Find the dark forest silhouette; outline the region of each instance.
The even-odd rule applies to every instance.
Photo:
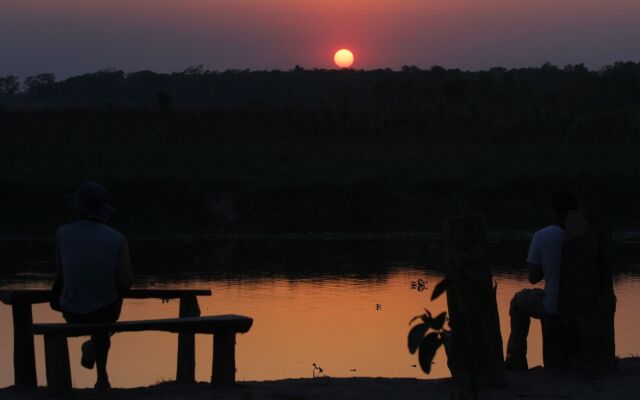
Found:
[[[560,68],[548,63],[538,68],[508,69],[498,67],[485,71],[469,72],[435,66],[427,70],[405,65],[400,71],[386,70],[306,70],[298,66],[290,71],[267,71],[229,70],[222,72],[204,70],[202,65],[190,67],[179,73],[164,74],[147,71],[127,73],[119,70],[109,69],[56,81],[55,74],[47,73],[27,77],[21,86],[18,78],[14,76],[0,77],[0,98],[5,105],[77,106],[148,106],[157,103],[159,94],[177,106],[242,106],[256,104],[284,107],[311,107],[329,104],[338,99],[348,99],[355,109],[380,106],[386,107],[431,106],[419,110],[424,117],[436,118],[451,108],[459,112],[458,117],[478,118],[492,111],[521,109],[523,114],[534,118],[554,106],[569,106],[578,118],[586,111],[597,120],[599,113],[590,106],[606,109],[637,103],[640,99],[640,65],[632,62],[619,62],[597,71],[589,70],[581,64]]]
[[[132,232],[285,232],[438,230],[442,216],[471,212],[486,212],[491,226],[509,229],[533,227],[548,217],[541,213],[551,192],[573,190],[587,206],[606,208],[615,228],[625,228],[640,216],[634,206],[640,193],[640,163],[636,148],[640,143],[640,63],[621,62],[594,72],[580,65],[561,68],[548,64],[538,68],[513,69],[497,68],[475,72],[430,68],[404,67],[401,71],[307,70],[297,67],[290,71],[207,71],[199,65],[174,74],[107,70],[57,81],[51,73],[26,78],[22,84],[14,77],[0,78],[0,185],[13,195],[0,198],[0,206],[9,211],[1,222],[8,232],[49,232],[61,218],[59,204],[32,205],[35,198],[60,198],[82,179],[101,180],[114,196],[114,205],[129,212],[115,216],[114,223]]]

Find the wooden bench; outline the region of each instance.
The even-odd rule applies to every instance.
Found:
[[[8,289],[0,291],[0,302],[12,306],[14,347],[13,356],[15,386],[21,388],[37,388],[35,353],[32,326],[33,322],[32,309],[33,304],[48,303],[51,297],[51,291],[39,289]],[[179,318],[200,316],[200,311],[197,296],[211,296],[211,290],[157,289],[132,289],[123,294],[123,299],[159,299],[164,300],[179,299]],[[194,335],[190,333],[180,333],[178,337],[178,360],[176,376],[176,381],[187,383],[194,381],[195,373],[194,365],[195,365]]]
[[[237,333],[246,333],[251,328],[253,321],[250,317],[235,315],[214,316],[119,322],[106,324],[73,324],[59,323],[33,324],[33,333],[37,335],[44,335],[46,375],[49,389],[56,393],[71,391],[72,386],[67,337],[87,336],[97,332],[115,333],[120,332],[159,331],[163,332],[197,334],[213,334],[213,359],[211,383],[217,385],[235,383],[235,337]]]

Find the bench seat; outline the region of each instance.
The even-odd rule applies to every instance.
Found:
[[[246,333],[252,325],[253,320],[248,317],[237,315],[221,315],[219,316],[211,316],[149,320],[129,321],[101,324],[84,324],[50,323],[33,325],[33,333],[41,335],[52,335],[59,334],[69,337],[87,336],[97,331],[107,331],[112,333],[148,331],[158,331],[175,333],[186,332],[205,334],[212,334],[220,330],[232,330],[238,333]]]
[[[57,323],[33,324],[33,334],[44,336],[47,383],[50,390],[57,393],[69,391],[72,387],[67,339],[69,337],[88,336],[97,332],[107,332],[112,333],[127,332],[156,331],[176,333],[213,334],[213,348],[212,384],[229,384],[235,382],[235,334],[248,332],[253,322],[252,318],[238,315],[221,315],[213,316],[178,318],[132,321],[125,321],[101,324],[77,324]]]

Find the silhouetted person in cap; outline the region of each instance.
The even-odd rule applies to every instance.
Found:
[[[527,259],[529,271],[529,282],[534,285],[544,279],[545,284],[544,289],[525,289],[515,294],[510,304],[511,331],[507,347],[506,368],[514,370],[527,370],[528,366],[526,355],[527,351],[527,339],[531,318],[541,319],[550,318],[558,314],[558,295],[560,283],[560,273],[562,253],[562,249],[566,239],[565,223],[570,212],[575,212],[578,208],[578,202],[571,194],[564,193],[554,196],[551,204],[552,214],[552,224],[536,232],[532,238]]]
[[[57,250],[58,278],[62,281],[59,305],[67,323],[114,323],[119,318],[122,304],[121,292],[130,288],[133,282],[127,239],[120,233],[108,226],[106,222],[114,211],[107,203],[107,192],[100,184],[93,182],[83,182],[74,194],[67,197],[70,204],[76,211],[77,220],[59,228],[57,234]],[[82,345],[82,366],[91,369],[95,364],[97,368],[97,381],[95,388],[102,391],[111,389],[106,368],[110,339],[110,334],[95,334]]]

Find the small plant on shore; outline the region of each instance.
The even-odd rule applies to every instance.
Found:
[[[411,284],[411,289],[414,289],[420,292],[424,291],[426,288],[426,283],[423,279],[419,279],[416,281],[412,281]]]
[[[322,368],[315,363],[313,363],[312,366],[313,366],[312,375],[313,378],[317,378],[321,376],[324,373],[323,368]]]
[[[411,354],[418,352],[418,358],[421,369],[427,374],[431,373],[431,368],[436,352],[444,344],[444,337],[448,332],[444,327],[448,313],[443,312],[434,317],[429,310],[425,308],[425,313],[415,317],[409,322],[409,326],[416,321],[420,322],[413,326],[410,331],[408,337],[408,349]],[[435,287],[431,297],[432,301],[438,298],[446,289],[446,278],[439,283]]]

